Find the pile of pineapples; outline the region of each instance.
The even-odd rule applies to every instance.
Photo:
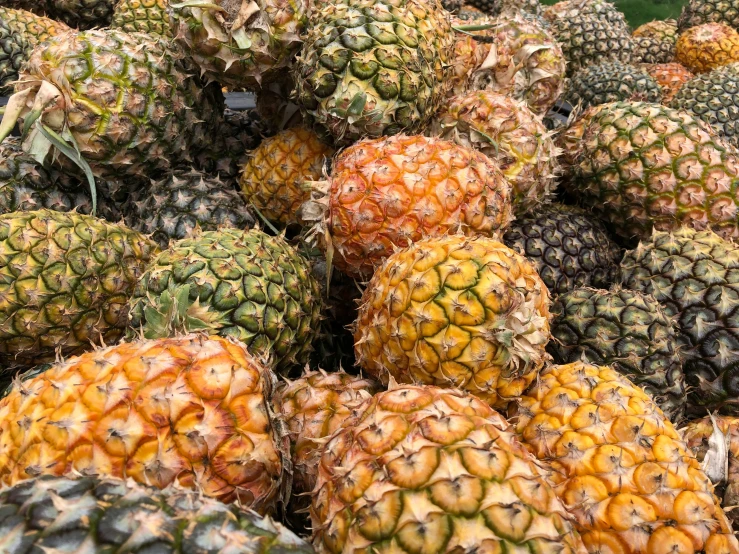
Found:
[[[533,0],[161,0],[0,0],[0,93],[9,96],[0,124],[0,554],[304,553],[469,554],[739,554],[739,334],[739,142],[739,0],[689,0],[679,20],[654,21],[632,31],[623,15],[606,0],[564,0],[547,8]],[[226,109],[225,93],[254,93],[257,107],[243,112]]]

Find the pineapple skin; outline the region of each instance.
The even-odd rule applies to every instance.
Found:
[[[695,76],[681,64],[674,62],[673,63],[653,64],[646,64],[643,68],[652,76],[662,89],[663,93],[663,103],[667,105],[685,83]]]
[[[110,25],[114,10],[116,0],[45,0],[46,8],[46,13],[51,17],[57,20],[62,21],[71,27],[76,29],[87,30],[95,28],[104,28]]]
[[[115,7],[110,27],[122,30],[129,33],[138,32],[170,38],[174,37],[170,22],[168,11],[169,0],[119,0]]]
[[[417,136],[396,135],[391,137],[363,140],[340,152],[334,160],[330,179],[319,186],[312,200],[301,207],[301,217],[306,223],[315,222],[314,232],[319,245],[324,251],[333,250],[333,265],[351,277],[367,279],[396,249],[426,237],[441,236],[460,228],[466,234],[491,236],[507,227],[512,218],[511,187],[494,161],[481,153],[438,138]]]
[[[531,262],[497,241],[483,237],[471,238],[455,235],[421,240],[392,255],[375,274],[365,290],[355,328],[355,351],[358,364],[369,374],[387,383],[391,377],[399,382],[412,382],[460,388],[474,394],[495,408],[504,408],[525,390],[548,358],[545,348],[550,336],[549,293]]]
[[[735,29],[739,29],[739,1],[735,0],[689,0],[683,7],[678,22],[678,28],[680,32],[696,26],[708,23],[722,23],[730,26]]]
[[[127,321],[126,304],[139,277],[158,251],[156,244],[144,236],[122,225],[110,223],[90,216],[46,210],[0,214],[0,248],[3,261],[0,289],[0,359],[6,372],[19,365],[27,367],[55,359],[57,348],[62,356],[88,351],[94,344],[115,343],[124,333]]]
[[[454,389],[406,385],[376,394],[354,418],[349,419],[324,447],[311,509],[314,530],[313,543],[319,553],[418,552],[452,553],[469,551],[498,552],[585,553],[584,548],[560,502],[545,481],[546,469],[539,466],[517,440],[504,419],[478,398]]]
[[[707,72],[729,63],[739,61],[739,32],[729,26],[718,23],[707,23],[689,29],[681,33],[676,44],[676,60],[694,73],[702,73]]]
[[[122,343],[58,363],[39,375],[15,384],[12,391],[0,401],[0,481],[8,486],[41,474],[66,475],[71,473],[129,478],[139,483],[164,488],[175,482],[226,502],[238,501],[262,514],[272,510],[280,494],[284,443],[271,422],[267,400],[274,385],[274,376],[237,341],[201,335],[191,335],[168,339]]]
[[[567,87],[565,98],[572,106],[581,106],[585,108],[596,105],[620,101],[627,101],[635,98],[652,103],[662,101],[662,90],[658,83],[642,68],[632,65],[619,62],[604,62],[591,65],[574,74]]]
[[[548,368],[541,373],[538,380],[520,401],[515,414],[517,421],[515,428],[521,439],[539,460],[550,465],[549,481],[575,520],[575,526],[589,552],[627,552],[637,554],[671,552],[737,553],[739,546],[728,521],[713,492],[712,484],[675,429],[645,392],[612,369],[577,362]]]
[[[250,510],[224,504],[173,484],[164,491],[109,477],[99,479],[90,477],[68,478],[46,475],[0,490],[0,508],[6,516],[0,523],[0,550],[7,554],[27,554],[39,551],[53,551],[61,545],[68,551],[81,552],[84,547],[93,552],[125,552],[134,544],[145,550],[153,549],[173,554],[202,553],[234,554],[238,553],[263,554],[282,552],[309,554],[314,552],[310,545],[268,517],[261,517]]]

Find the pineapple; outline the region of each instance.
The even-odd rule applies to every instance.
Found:
[[[678,36],[678,30],[677,21],[673,19],[668,19],[664,20],[655,20],[644,24],[640,26],[633,31],[632,36],[643,38],[651,38],[663,42],[676,43]]]
[[[708,73],[699,74],[682,86],[672,98],[669,105],[674,108],[685,110],[706,122],[724,138],[734,146],[739,148],[739,102],[736,98],[736,93],[739,89],[739,63],[735,62],[715,69]]]
[[[355,417],[349,419],[324,447],[318,468],[318,479],[311,507],[314,544],[321,553],[399,552],[458,553],[529,552],[571,554],[585,552],[579,536],[573,529],[569,517],[545,480],[546,469],[540,467],[509,430],[507,422],[482,401],[460,391],[427,386],[397,386],[388,391],[376,394]]]
[[[173,554],[206,553],[234,554],[238,552],[256,554],[285,553],[312,554],[313,550],[307,543],[277,523],[237,506],[223,504],[182,487],[172,486],[163,492],[128,481],[110,478],[97,479],[90,477],[67,478],[46,475],[0,490],[0,508],[5,516],[0,523],[0,550],[6,554],[20,554],[40,552],[88,552],[92,553],[165,552]]]
[[[581,106],[585,108],[595,105],[624,100],[641,100],[649,102],[659,102],[662,97],[661,87],[657,83],[647,72],[635,66],[616,62],[604,62],[591,65],[575,73],[569,82],[565,96],[566,101],[575,106]]]
[[[544,350],[550,337],[549,293],[532,263],[502,244],[492,239],[449,235],[442,238],[420,240],[392,255],[375,274],[365,290],[355,328],[355,349],[358,365],[387,384],[390,377],[400,382],[413,382],[460,388],[469,391],[496,408],[504,408],[532,382],[548,357]]]
[[[45,0],[47,5],[46,12],[53,18],[64,22],[70,26],[79,29],[87,29],[108,27],[111,21],[113,14],[116,0]]]
[[[517,218],[505,232],[503,242],[509,247],[528,258],[534,264],[541,278],[553,296],[571,291],[578,287],[608,288],[616,279],[621,252],[598,220],[579,208],[557,204],[541,205],[532,213]]]
[[[158,251],[156,244],[144,236],[125,227],[84,215],[46,210],[0,214],[0,257],[3,261],[3,276],[0,291],[0,361],[6,374],[16,366],[29,366],[55,359],[57,352],[68,355],[84,352],[94,344],[113,343],[123,334],[127,321],[126,304],[139,277]]]
[[[469,235],[492,235],[506,227],[511,221],[511,188],[497,164],[481,153],[441,139],[399,135],[391,137],[361,141],[343,151],[335,158],[330,180],[316,184],[312,199],[301,206],[301,219],[307,223],[314,223],[313,236],[333,264],[348,275],[357,278],[369,278],[377,267],[397,248],[426,237],[443,235],[459,228]]]
[[[127,32],[139,32],[171,38],[173,37],[168,11],[169,0],[118,0],[112,19],[111,28],[117,28]]]
[[[234,88],[246,88],[257,90],[271,79],[286,71],[294,53],[300,48],[301,36],[307,22],[308,3],[303,0],[262,0],[250,2],[246,0],[193,0],[185,2],[170,2],[174,38],[200,68],[207,79]]]
[[[245,201],[238,192],[227,187],[217,178],[212,178],[193,169],[188,170],[177,170],[162,180],[152,182],[150,187],[132,196],[123,207],[126,222],[131,228],[149,236],[163,248],[167,247],[171,241],[191,237],[197,228],[206,231],[214,231],[222,227],[245,229],[253,227],[256,222]]]
[[[31,131],[23,146],[40,158],[53,149],[51,142],[40,132],[41,123],[63,137],[69,136],[97,176],[151,176],[191,159],[190,151],[213,134],[223,112],[223,95],[218,87],[203,88],[198,76],[190,72],[164,42],[144,34],[127,34],[118,29],[64,34],[56,37],[34,51],[22,72],[12,102],[3,119],[3,137],[9,133],[19,115],[28,126],[43,108],[43,113],[31,127]]]
[[[510,0],[468,0],[470,6],[478,9],[482,12],[491,15],[496,16],[502,13],[515,13],[519,11],[523,11],[529,13],[539,15],[542,11],[542,7],[539,0],[524,0],[520,1]]]
[[[454,42],[448,14],[437,0],[338,0],[334,2],[318,0],[294,73],[297,87],[297,100],[305,118],[324,128],[341,144],[349,144],[363,137],[374,137],[418,130],[428,121],[443,100],[448,87]]]
[[[739,529],[739,512],[736,508],[739,502],[739,419],[733,417],[709,416],[699,420],[692,421],[682,430],[685,441],[698,460],[706,473],[716,487],[716,491],[720,496],[727,515],[732,522],[735,532]]]
[[[676,60],[694,73],[707,72],[729,63],[739,61],[739,33],[729,26],[718,23],[707,23],[689,29],[681,33],[676,44]]]
[[[233,338],[245,343],[253,354],[268,361],[276,371],[286,372],[294,366],[305,364],[318,331],[321,314],[320,291],[306,260],[281,237],[271,237],[256,229],[246,231],[224,228],[217,231],[204,231],[174,243],[151,262],[135,289],[130,303],[131,327],[135,330],[141,328],[147,338],[167,336],[180,330],[206,329],[210,333]]]
[[[380,389],[379,384],[374,381],[342,372],[328,373],[320,371],[306,371],[300,378],[280,384],[273,398],[276,413],[285,423],[290,440],[294,473],[293,478],[293,512],[310,505],[310,498],[304,494],[312,491],[316,483],[319,462],[323,443],[340,428],[343,423],[352,416],[361,405]]]
[[[9,485],[44,474],[58,475],[77,474],[119,477],[162,488],[176,482],[227,502],[237,500],[262,514],[272,510],[279,496],[283,468],[282,442],[270,418],[268,404],[275,377],[238,342],[217,337],[190,335],[177,338],[123,343],[54,364],[50,369],[28,380],[15,383],[12,391],[0,401],[0,482]]]
[[[618,29],[629,30],[629,26],[623,13],[612,3],[605,0],[562,0],[544,9],[544,16],[551,21],[562,18],[566,18],[579,15],[598,17],[613,27]]]
[[[586,288],[579,288],[558,296],[551,306],[553,318],[551,330],[553,339],[548,345],[555,362],[563,364],[583,360],[599,365],[607,365],[625,375],[651,395],[667,417],[673,421],[681,419],[685,408],[686,398],[678,334],[671,317],[652,296],[616,287],[608,291]]]
[[[575,519],[575,528],[581,533],[584,544],[590,553],[617,553],[652,554],[672,552],[723,554],[739,552],[739,545],[716,498],[710,481],[675,429],[647,394],[612,369],[576,362],[570,364],[550,367],[542,372],[538,381],[521,399],[518,407],[516,429],[522,440],[540,461],[551,464],[552,471],[547,475],[556,493]]]
[[[679,32],[683,32],[687,29],[707,23],[723,23],[736,29],[739,29],[739,0],[689,0],[683,7],[678,23]]]
[[[654,296],[665,308],[667,314],[675,318],[683,345],[684,369],[691,392],[689,400],[693,412],[703,415],[707,407],[737,413],[739,390],[736,374],[739,360],[739,313],[734,309],[735,299],[739,297],[739,247],[710,231],[700,231],[684,228],[672,233],[656,232],[635,249],[626,253],[621,264],[620,282],[626,288]]]
[[[685,112],[654,104],[638,102],[618,102],[602,105],[588,112],[560,135],[560,145],[564,150],[565,187],[572,196],[607,222],[614,233],[630,242],[648,237],[653,228],[660,230],[675,229],[686,223],[701,228],[711,227],[725,236],[739,236],[738,193],[739,152],[724,141],[701,121]]]
[[[519,214],[526,213],[540,203],[548,201],[556,184],[558,167],[556,158],[558,152],[550,135],[539,118],[524,105],[510,98],[493,92],[479,91],[451,98],[433,119],[428,133],[456,143],[462,146],[479,150],[497,162],[513,190],[513,210]]]
[[[637,58],[643,63],[670,63],[674,61],[675,57],[675,47],[678,36],[677,21],[673,19],[668,19],[663,21],[654,21],[644,24],[639,27],[632,33],[637,49]]]
[[[22,34],[30,43],[33,47],[54,37],[70,31],[69,27],[63,23],[23,10],[0,7],[0,18],[16,33]]]
[[[255,206],[266,219],[281,226],[298,223],[297,212],[301,205],[310,198],[310,190],[303,185],[308,181],[318,181],[322,176],[324,167],[335,151],[327,145],[310,129],[303,127],[296,127],[284,131],[264,141],[261,145],[251,152],[242,172],[240,181],[242,193],[248,202]]]
[[[643,67],[646,71],[657,83],[661,87],[663,94],[663,103],[668,104],[674,96],[685,83],[695,76],[689,70],[679,63],[668,63],[666,64],[648,64]]]

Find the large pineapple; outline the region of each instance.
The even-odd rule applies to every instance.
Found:
[[[501,172],[497,164],[481,153],[438,138],[399,135],[392,137],[361,141],[341,152],[334,161],[330,180],[316,185],[313,199],[301,207],[301,218],[307,222],[315,222],[314,236],[334,265],[352,277],[369,278],[377,267],[398,248],[425,237],[440,236],[458,229],[469,235],[493,235],[507,226],[511,219],[511,187]]]
[[[679,63],[667,63],[665,64],[647,64],[643,66],[646,71],[658,84],[662,88],[663,97],[662,99],[663,103],[668,104],[672,98],[686,82],[695,77],[689,70]]]
[[[537,271],[550,292],[554,296],[582,287],[608,288],[617,278],[618,266],[622,252],[609,236],[601,223],[589,213],[576,207],[554,204],[547,204],[538,207],[533,213],[518,217],[504,233],[503,242],[535,264]]]
[[[565,186],[572,196],[607,222],[614,233],[628,240],[648,237],[652,229],[669,230],[688,224],[702,228],[710,227],[725,236],[739,236],[739,177],[739,152],[724,141],[703,122],[687,113],[656,104],[637,102],[618,102],[599,106],[588,112],[560,136],[564,152]]]
[[[377,271],[365,290],[355,328],[355,348],[358,365],[387,383],[391,377],[400,382],[414,382],[461,388],[473,393],[494,407],[504,407],[529,385],[547,359],[545,347],[549,339],[549,294],[532,263],[506,246],[492,239],[451,235],[441,238],[421,240],[392,255]]]
[[[266,140],[249,154],[249,159],[243,167],[240,182],[242,192],[245,198],[268,220],[282,226],[298,223],[298,210],[302,204],[310,198],[310,189],[306,186],[308,182],[320,180],[324,173],[324,169],[334,152],[333,148],[324,143],[313,130],[303,127],[296,127],[284,131]]]
[[[482,553],[505,552],[554,552],[569,554],[585,552],[579,536],[573,529],[568,515],[544,478],[546,470],[540,467],[509,430],[508,423],[481,400],[459,391],[427,386],[402,386],[375,395],[357,416],[347,421],[325,446],[318,470],[318,478],[311,509],[315,545],[320,553],[351,554],[365,552]]]
[[[140,32],[172,38],[173,34],[168,13],[169,0],[118,0],[112,19],[111,27],[121,29],[127,32]]]
[[[0,258],[3,262],[0,283],[0,362],[5,373],[17,366],[28,366],[55,359],[56,354],[68,355],[88,351],[94,344],[115,343],[123,334],[127,321],[126,305],[138,279],[157,251],[156,244],[144,236],[123,226],[79,214],[40,210],[31,212],[16,212],[0,215]]]
[[[557,364],[583,360],[599,365],[607,365],[623,374],[650,394],[669,419],[676,421],[681,418],[685,408],[686,398],[678,335],[673,319],[652,296],[616,287],[609,291],[586,288],[579,288],[557,297],[550,308],[553,316],[551,329],[552,337],[548,349]]]
[[[0,551],[6,554],[34,554],[38,552],[83,552],[96,553],[159,552],[171,554],[207,553],[234,554],[239,553],[262,554],[292,552],[300,554],[313,554],[310,545],[280,525],[251,511],[204,497],[196,492],[175,485],[163,492],[131,482],[107,477],[102,479],[88,477],[66,478],[46,475],[0,490],[0,509],[4,515],[0,523]]]
[[[134,330],[141,328],[147,337],[163,337],[183,329],[207,329],[209,333],[230,337],[244,342],[255,355],[268,359],[271,366],[279,371],[287,371],[295,365],[305,364],[318,331],[321,314],[320,292],[306,260],[281,237],[272,237],[256,229],[246,231],[224,228],[218,231],[206,231],[176,242],[152,261],[136,287],[131,302],[131,325]]]
[[[13,31],[22,35],[27,38],[33,47],[54,37],[70,31],[68,26],[58,21],[29,12],[30,11],[0,7],[0,19],[6,22]]]
[[[677,20],[673,19],[667,19],[665,20],[656,20],[643,24],[634,30],[632,34],[634,37],[651,38],[663,42],[676,43],[678,36]]]
[[[699,74],[684,84],[681,88],[672,98],[669,105],[674,108],[687,110],[707,123],[734,146],[739,148],[739,100],[736,95],[739,90],[739,63],[735,62],[715,69],[708,73]]]
[[[579,15],[597,17],[606,22],[614,28],[625,30],[630,30],[624,14],[612,3],[606,0],[562,0],[550,6],[547,6],[544,12],[544,16],[551,21],[557,20]]]
[[[682,430],[685,441],[698,460],[706,473],[716,487],[716,493],[720,495],[728,517],[732,522],[735,531],[739,530],[739,511],[735,508],[739,503],[739,419],[734,417],[709,416],[699,420],[692,421]]]
[[[723,23],[739,30],[739,1],[735,0],[689,0],[683,7],[678,23],[679,30],[682,32],[690,28],[707,23]]]
[[[707,23],[687,30],[681,33],[676,44],[676,60],[695,73],[700,73],[709,71],[726,64],[739,61],[739,33],[729,26],[718,23]]]
[[[294,53],[300,48],[301,36],[307,22],[308,3],[304,0],[192,0],[185,2],[170,2],[170,10],[172,17],[172,30],[178,43],[196,63],[208,79],[236,88],[247,88],[258,90],[262,84],[286,71]]]
[[[641,100],[649,102],[659,102],[662,97],[662,90],[655,80],[644,70],[632,65],[614,61],[609,61],[591,65],[575,73],[568,83],[565,98],[571,105],[586,108],[591,106],[624,100]]]
[[[677,26],[677,22],[672,19],[661,21],[653,21],[642,25],[635,30],[632,35],[637,48],[637,60],[643,63],[670,63],[674,61],[675,57],[675,47],[678,35]]]
[[[485,91],[476,91],[449,99],[432,121],[428,133],[464,146],[479,150],[497,162],[513,190],[512,201],[515,213],[525,213],[541,203],[548,201],[556,185],[557,171],[557,150],[549,133],[539,118],[523,104],[497,93]]]
[[[108,27],[111,21],[113,14],[116,0],[44,0],[47,5],[46,12],[55,19],[63,21],[70,26],[80,29],[86,29]],[[37,1],[34,5],[38,6]]]
[[[151,186],[134,194],[123,207],[126,223],[132,228],[149,236],[165,249],[172,241],[191,237],[197,228],[204,231],[215,231],[222,227],[227,227],[244,230],[253,227],[256,222],[247,203],[238,192],[226,186],[220,179],[208,176],[193,169],[188,170],[177,170],[163,179],[151,182]]]
[[[567,365],[550,367],[542,372],[539,379],[521,400],[518,408],[517,431],[537,458],[550,464],[553,471],[548,476],[556,492],[575,519],[576,525],[589,552],[652,554],[672,552],[722,554],[739,552],[739,545],[716,498],[710,481],[675,429],[645,392],[612,369],[577,362]]]
[[[203,87],[197,74],[187,69],[163,41],[144,34],[128,34],[118,29],[64,34],[56,37],[35,50],[20,75],[22,82],[16,86],[17,95],[12,102],[19,110],[8,109],[3,120],[5,135],[11,131],[13,120],[20,115],[26,126],[43,108],[43,113],[31,128],[31,132],[23,146],[39,157],[54,149],[39,127],[43,125],[75,144],[96,175],[143,175],[150,177],[190,159],[191,149],[204,143],[214,133],[223,113],[223,95],[217,86]],[[67,158],[54,151],[58,159]]]
[[[720,408],[732,412],[738,412],[739,382],[736,376],[739,369],[739,316],[735,299],[739,298],[739,247],[730,241],[724,240],[714,233],[683,228],[673,233],[655,232],[650,239],[641,242],[637,248],[626,253],[621,265],[621,282],[624,287],[652,295],[664,306],[668,315],[675,318],[683,345],[684,369],[691,392],[689,399],[696,413],[705,414],[706,408]]]
[[[449,16],[437,0],[341,0],[334,2],[318,0],[295,71],[298,101],[305,116],[326,129],[338,142],[349,143],[366,136],[375,137],[403,132],[415,132],[429,120],[445,96],[455,36],[450,27]]]
[[[270,418],[268,403],[275,377],[237,341],[192,334],[177,338],[119,344],[58,363],[39,375],[15,384],[12,391],[0,401],[0,482],[9,485],[44,474],[60,475],[73,474],[121,477],[162,488],[175,482],[229,502],[236,499],[262,513],[272,510],[279,497],[283,467],[282,441]]]

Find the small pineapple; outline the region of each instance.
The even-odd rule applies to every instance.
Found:
[[[505,228],[511,221],[511,187],[496,163],[481,153],[438,138],[397,135],[390,137],[361,141],[339,153],[334,161],[330,180],[316,184],[312,199],[301,206],[300,218],[306,223],[314,223],[313,238],[331,259],[334,265],[351,277],[368,279],[377,267],[398,248],[426,237],[441,236],[460,228],[467,234],[490,236]]]
[[[575,73],[568,84],[564,99],[572,105],[586,108],[591,106],[624,100],[640,100],[648,102],[659,102],[662,98],[662,90],[658,84],[646,71],[635,66],[616,61],[611,61],[591,65]]]
[[[387,383],[391,377],[400,382],[412,382],[459,388],[469,391],[496,408],[504,408],[525,390],[548,358],[545,348],[549,338],[549,294],[532,263],[502,244],[492,239],[449,235],[445,237],[421,240],[393,254],[375,274],[365,290],[355,328],[355,350],[358,364],[370,374]]]
[[[668,104],[674,96],[686,82],[695,77],[689,70],[679,63],[668,63],[666,64],[647,64],[643,67],[649,75],[654,79],[661,88],[663,93],[663,103]]]
[[[694,73],[701,73],[710,71],[726,64],[739,61],[739,34],[735,29],[720,23],[707,23],[689,29],[681,33],[676,44],[676,60]]]
[[[298,223],[297,213],[301,205],[310,198],[310,189],[306,186],[308,182],[316,181],[322,178],[324,169],[334,152],[333,148],[327,145],[310,129],[303,127],[296,127],[284,131],[266,140],[249,154],[249,158],[242,170],[240,182],[242,192],[246,199],[250,203],[268,220],[281,226],[285,226]]]

